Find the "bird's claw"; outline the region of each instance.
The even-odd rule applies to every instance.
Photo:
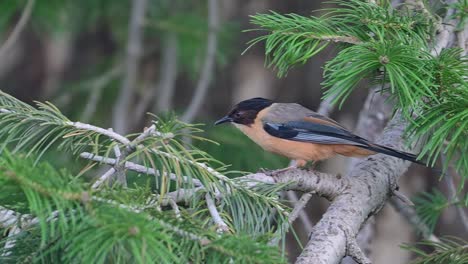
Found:
[[[275,175],[276,171],[277,170],[271,170],[263,168],[261,168],[260,167],[259,172],[264,174],[268,176],[272,176]]]

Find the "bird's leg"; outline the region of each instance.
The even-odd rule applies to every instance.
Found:
[[[291,164],[287,167],[282,169],[279,169],[271,171],[271,174],[277,174],[282,173],[291,169],[296,169],[302,167],[304,167],[307,163],[307,161],[303,160],[293,160],[289,163]]]
[[[318,165],[318,162],[315,161],[311,161],[307,167],[307,170],[316,170]]]

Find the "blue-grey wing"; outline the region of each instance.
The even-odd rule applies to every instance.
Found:
[[[276,137],[294,141],[307,142],[319,144],[341,144],[361,146],[365,147],[369,146],[368,141],[355,135],[341,127],[317,123],[313,123],[308,121],[292,121],[290,122],[282,123],[264,122],[264,130],[269,134]]]

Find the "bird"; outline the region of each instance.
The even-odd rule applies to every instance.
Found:
[[[242,101],[235,105],[227,115],[216,121],[215,125],[226,123],[231,123],[248,137],[265,150],[284,156],[295,161],[294,167],[303,167],[309,162],[324,160],[339,155],[350,157],[364,157],[380,153],[405,160],[424,165],[424,163],[418,161],[416,155],[374,143],[351,132],[334,120],[319,114],[297,103],[278,103],[268,99],[258,97]]]

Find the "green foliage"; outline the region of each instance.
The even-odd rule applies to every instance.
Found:
[[[14,145],[14,151],[27,151],[28,156],[38,151],[38,159],[51,147],[58,141],[62,142],[56,147],[60,150],[68,150],[74,153],[85,151],[87,147],[98,152],[98,148],[102,143],[111,145],[104,151],[109,153],[113,146],[109,139],[101,140],[100,134],[93,131],[82,130],[74,127],[72,122],[59,111],[56,107],[49,103],[37,103],[38,107],[37,109],[12,97],[4,92],[0,91],[0,130],[0,137],[3,143],[0,147],[0,150],[10,145]]]
[[[250,41],[251,46],[265,40],[268,65],[277,67],[279,76],[283,76],[292,66],[305,63],[309,59],[321,51],[332,41],[359,45],[365,43],[379,42],[377,45],[388,45],[395,42],[407,45],[411,44],[420,47],[424,45],[433,32],[432,24],[428,17],[416,12],[394,10],[389,4],[381,5],[370,4],[366,1],[352,0],[354,1],[331,1],[330,4],[336,4],[338,8],[323,10],[327,13],[321,17],[305,17],[294,14],[283,15],[273,12],[269,14],[258,14],[252,17],[252,23],[260,26],[267,34]],[[343,49],[350,48],[347,44]]]
[[[72,262],[77,260],[88,263],[102,263],[113,262],[117,263],[178,262],[212,260],[216,259],[222,263],[231,261],[246,263],[275,263],[282,262],[277,249],[265,246],[260,242],[263,238],[256,242],[250,237],[229,235],[220,237],[213,231],[204,228],[192,214],[184,210],[183,219],[176,221],[170,217],[171,212],[154,210],[154,207],[139,209],[133,205],[135,196],[130,195],[126,197],[121,195],[122,190],[109,188],[106,192],[92,191],[87,188],[85,183],[64,172],[58,172],[46,163],[33,164],[34,160],[11,154],[5,151],[0,158],[0,204],[5,208],[12,209],[23,214],[23,222],[26,223],[26,219],[33,219],[17,234],[8,238],[16,241],[15,247],[11,251],[12,255],[2,257],[2,263],[15,263],[20,260],[47,261],[55,259],[59,262]],[[106,197],[120,195],[119,202]],[[197,234],[200,238],[196,239],[188,234]],[[25,248],[21,247],[29,241],[29,246]],[[202,236],[206,240],[211,242],[202,241]]]
[[[440,22],[438,17],[425,10],[403,5],[397,9],[392,7],[389,1],[381,1],[377,4],[366,1],[354,0],[350,1],[331,1],[336,6],[325,10],[322,17],[306,17],[293,14],[282,15],[274,12],[252,16],[252,23],[259,26],[266,34],[250,41],[251,46],[261,42],[265,43],[266,64],[277,69],[280,77],[285,75],[292,67],[306,62],[325,48],[331,41],[339,43],[337,56],[327,62],[324,68],[324,95],[341,106],[361,81],[366,80],[382,87],[381,92],[389,92],[396,105],[396,109],[401,110],[410,123],[407,134],[409,144],[419,142],[423,148],[418,159],[426,158],[433,167],[439,157],[443,154],[445,171],[451,162],[462,177],[459,190],[463,190],[468,171],[468,105],[468,87],[467,82],[468,58],[461,55],[463,50],[455,48],[442,50],[439,55],[433,51],[435,31]],[[467,255],[466,241],[457,241],[453,239],[438,243],[426,242],[420,243],[435,247],[435,252],[429,255],[414,247],[407,247],[422,256],[414,263],[467,263]],[[442,211],[449,206],[466,206],[468,197],[458,200],[447,199],[441,192],[436,190],[431,193],[425,193],[415,199],[416,209],[424,222],[433,230]],[[466,23],[466,1],[460,1],[447,7],[456,9],[452,18],[458,19],[458,30],[462,30]]]
[[[468,156],[463,154],[468,151],[468,143],[464,140],[468,135],[467,118],[468,110],[468,88],[466,74],[468,70],[467,56],[461,56],[462,49],[445,49],[435,56],[431,55],[435,30],[439,22],[437,17],[422,10],[405,6],[395,9],[386,1],[376,4],[358,0],[350,1],[332,1],[335,7],[324,10],[324,15],[320,17],[306,17],[293,14],[283,15],[272,12],[268,14],[258,14],[252,17],[252,22],[268,33],[252,40],[251,45],[264,41],[268,65],[278,69],[278,75],[283,76],[293,66],[304,63],[319,52],[332,41],[340,43],[338,55],[326,63],[324,70],[324,81],[325,95],[341,106],[361,81],[366,80],[382,85],[382,92],[389,92],[396,103],[396,108],[401,109],[405,117],[412,123],[408,130],[409,144],[419,140],[423,142],[423,149],[419,158],[427,157],[429,163],[434,165],[441,152],[446,156],[445,169],[450,161],[454,161],[457,170],[463,176],[468,175]],[[460,19],[465,19],[461,10],[465,10],[465,1],[450,6],[458,10],[455,16]],[[413,115],[418,117],[413,122]]]
[[[333,102],[339,102],[341,106],[357,84],[362,80],[369,77],[374,77],[376,81],[384,83],[390,83],[390,92],[398,99],[399,107],[404,110],[404,113],[408,113],[417,106],[417,102],[424,98],[428,97],[436,101],[437,97],[432,90],[432,86],[426,82],[432,72],[425,65],[431,58],[430,54],[421,51],[419,47],[390,41],[383,41],[381,42],[371,42],[350,47],[339,52],[337,56],[326,64],[324,71],[325,80],[323,84],[328,89],[324,95],[334,97]]]
[[[467,195],[459,200],[458,198],[453,198],[449,199],[441,192],[434,188],[432,192],[425,192],[413,199],[416,206],[416,211],[421,218],[421,219],[428,227],[432,232],[435,227],[440,216],[445,209],[451,206],[457,206],[461,207],[468,208],[468,195]]]
[[[449,7],[455,9],[455,12],[451,18],[458,19],[457,30],[463,30],[464,27],[468,21],[468,0],[459,0],[449,5]]]
[[[435,188],[432,193],[430,192],[426,192],[415,198],[414,201],[416,205],[416,210],[422,221],[427,224],[427,225],[431,231],[434,230],[436,224],[439,217],[444,209],[451,205],[450,201],[445,197],[446,196]]]
[[[437,88],[437,93],[438,101],[433,101],[426,98],[419,115],[413,122],[408,130],[409,137],[414,142],[419,139],[423,139],[422,146],[423,146],[420,157],[427,156],[431,164],[435,164],[441,154],[445,155],[444,171],[447,167],[449,161],[453,161],[457,170],[465,180],[468,174],[468,157],[464,154],[468,152],[468,142],[465,140],[468,136],[468,83],[466,77],[468,70],[468,56],[461,57],[461,49],[444,49],[439,56],[434,60],[432,65],[434,82]],[[462,181],[462,189],[464,181]]]
[[[420,242],[415,245],[404,245],[403,248],[409,250],[418,255],[417,259],[411,262],[411,264],[429,264],[440,263],[461,264],[468,263],[468,241],[461,239],[453,237],[445,237],[447,238],[442,238],[440,242],[424,241]],[[432,253],[427,253],[416,246],[428,246],[434,249]]]
[[[333,103],[340,103],[340,107],[361,80],[368,79],[372,81],[391,84],[389,92],[397,99],[399,109],[403,109],[405,114],[409,116],[411,112],[419,108],[423,98],[429,98],[437,102],[437,97],[431,77],[433,73],[430,67],[433,59],[429,53],[427,41],[432,37],[434,31],[432,18],[418,12],[407,9],[398,10],[393,8],[386,2],[382,5],[370,4],[366,1],[332,1],[338,8],[326,9],[323,17],[305,17],[292,14],[282,15],[276,13],[266,14],[260,14],[252,17],[252,23],[260,26],[269,33],[251,41],[251,45],[265,41],[267,59],[270,65],[278,68],[280,76],[284,75],[292,66],[305,62],[320,51],[332,41],[345,43],[336,57],[327,63],[324,70],[324,77],[325,97],[333,97]]]
[[[283,15],[273,12],[270,14],[258,14],[252,17],[252,23],[260,26],[270,34],[261,36],[249,42],[251,46],[265,40],[267,61],[268,66],[278,68],[278,76],[284,76],[291,67],[298,64],[304,64],[310,58],[325,48],[327,43],[323,43],[323,39],[336,36],[333,31],[333,27],[327,24],[324,19],[318,18],[308,18],[293,14]]]
[[[4,140],[3,153],[0,157],[0,206],[17,212],[26,224],[21,226],[21,232],[7,237],[4,243],[14,238],[15,244],[5,255],[5,261],[28,260],[50,262],[67,262],[78,259],[87,263],[127,262],[144,263],[149,260],[159,262],[201,262],[211,260],[222,263],[234,262],[251,263],[276,263],[284,261],[275,248],[266,246],[266,242],[276,230],[276,226],[285,222],[286,210],[279,200],[278,191],[285,186],[259,184],[253,189],[247,187],[245,182],[229,178],[222,173],[232,173],[205,152],[194,147],[186,148],[181,139],[188,136],[196,140],[209,141],[193,133],[202,132],[198,127],[185,124],[172,118],[158,119],[153,122],[155,130],[122,137],[114,135],[98,127],[72,122],[51,104],[40,104],[35,108],[1,92],[0,97],[0,137]],[[153,175],[142,173],[136,177],[146,177],[147,181],[135,181],[125,190],[118,186],[89,189],[90,183],[83,177],[73,177],[67,172],[57,172],[52,166],[39,162],[40,156],[57,148],[71,154],[86,152],[109,159],[117,147],[123,151],[121,164],[127,161],[137,162],[159,173],[155,181]],[[181,214],[179,221],[171,208],[164,203],[167,193],[179,189],[193,189],[195,180],[203,185],[180,210]],[[213,197],[224,195],[215,205],[229,228],[229,233],[221,236],[217,234],[203,197],[207,194]],[[79,174],[86,174],[96,164],[91,162]],[[30,246],[22,250],[16,247],[30,241]],[[7,148],[13,148],[14,154],[8,153]],[[205,164],[213,164],[217,169]]]

